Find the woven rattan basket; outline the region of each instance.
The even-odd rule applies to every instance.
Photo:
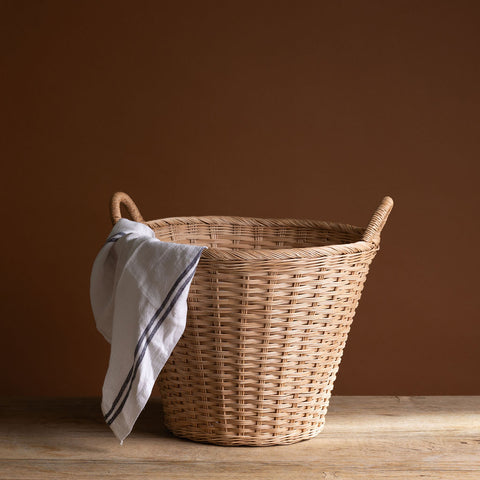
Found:
[[[380,233],[394,204],[390,197],[384,198],[366,228],[320,221],[285,219],[267,219],[217,216],[170,218],[145,222],[129,195],[119,192],[112,197],[111,210],[113,224],[121,218],[120,205],[124,204],[133,219],[147,224],[161,241],[206,245],[189,291],[187,324],[184,334],[159,377],[159,384],[167,428],[176,435],[198,441],[224,445],[276,445],[293,443],[316,436],[323,428],[329,400],[349,330],[371,262],[379,249]]]

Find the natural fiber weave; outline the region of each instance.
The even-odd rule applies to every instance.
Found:
[[[176,435],[198,441],[224,445],[272,445],[287,444],[314,437],[322,430],[330,396],[347,337],[370,264],[379,248],[380,234],[393,204],[391,197],[384,197],[367,228],[311,220],[269,219],[234,217],[205,217],[171,218],[146,222],[159,240],[208,246],[199,263],[189,292],[187,328],[157,381],[160,388],[167,428]],[[124,203],[135,220],[144,221],[133,202],[126,194],[117,193],[112,200],[112,221],[120,219],[120,203]]]

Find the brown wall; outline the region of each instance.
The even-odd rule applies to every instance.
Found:
[[[130,192],[147,219],[169,216],[217,214],[318,218],[365,226],[382,195],[390,194],[396,202],[357,312],[336,385],[336,394],[479,394],[480,329],[478,283],[479,195],[480,3],[463,1],[265,2],[123,2],[3,1],[0,6],[2,191],[2,393],[16,395],[99,395],[110,349],[95,328],[89,302],[89,276],[93,260],[110,230],[107,205],[114,190]]]

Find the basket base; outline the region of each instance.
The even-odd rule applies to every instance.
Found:
[[[179,429],[171,428],[166,421],[166,428],[175,436],[197,442],[225,446],[270,446],[287,445],[296,443],[316,437],[324,428],[325,421],[322,419],[318,426],[300,431],[292,429],[292,433],[275,435],[275,433],[244,436],[238,435],[231,435],[200,431],[195,431],[191,429]]]

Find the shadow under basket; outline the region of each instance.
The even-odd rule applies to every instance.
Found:
[[[166,427],[175,435],[197,441],[223,445],[248,445],[263,446],[289,444],[314,437],[322,431],[332,389],[348,334],[370,265],[379,248],[380,234],[394,203],[390,197],[384,198],[366,228],[336,223],[308,220],[208,216],[204,217],[183,217],[144,221],[137,207],[127,194],[118,191],[112,198],[111,213],[113,224],[121,218],[121,203],[126,207],[131,217],[153,229],[157,238],[163,241],[207,246],[199,262],[188,296],[188,313],[186,329],[159,377],[158,383],[164,410]]]

